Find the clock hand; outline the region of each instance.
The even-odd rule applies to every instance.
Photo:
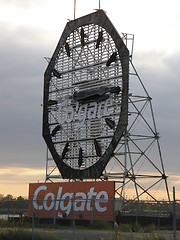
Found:
[[[64,159],[67,152],[68,152],[69,148],[69,141],[67,141],[64,147],[62,154],[62,159]]]
[[[83,90],[78,92],[74,92],[74,93],[72,97],[73,100],[76,101],[84,101],[91,100],[91,99],[95,100],[95,98],[99,98],[98,99],[102,96],[109,92],[112,93],[117,93],[117,95],[120,91],[121,90],[119,86],[102,86],[98,88],[87,89],[89,90]]]
[[[65,49],[68,57],[70,57],[70,48],[68,43],[66,41],[65,45]]]
[[[101,32],[103,31],[99,32],[98,38],[96,44],[96,49],[100,47],[99,46],[101,42],[103,39],[103,32]]]
[[[79,149],[79,156],[78,161],[78,165],[80,168],[83,162],[83,152],[81,146]]]
[[[52,131],[51,135],[54,137],[59,130],[61,129],[61,125],[57,125]]]
[[[61,73],[57,70],[54,68],[53,71],[52,71],[54,76],[58,78],[61,78]]]
[[[94,143],[97,156],[101,157],[101,149],[99,144],[97,140],[95,139],[94,138]]]
[[[84,38],[85,36],[84,29],[82,27],[81,29],[81,33],[80,31],[81,39],[81,44],[84,48],[85,44]]]
[[[106,63],[106,66],[110,66],[112,62],[115,62],[116,61],[117,53],[118,52],[113,52],[112,54]]]
[[[104,95],[104,94],[109,92],[112,93],[117,93],[117,95],[120,91],[120,87],[118,86],[101,86],[100,88],[99,86],[98,93],[100,95]]]
[[[108,126],[112,129],[116,128],[115,127],[115,123],[112,119],[108,118],[105,118],[105,121]]]

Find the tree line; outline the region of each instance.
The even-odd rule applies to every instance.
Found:
[[[23,200],[27,200],[25,198],[21,196],[15,197],[13,195],[9,194],[6,195],[0,194],[0,201],[7,201],[14,200],[18,200],[22,201]]]

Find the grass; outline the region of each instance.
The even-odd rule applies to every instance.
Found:
[[[119,234],[117,238],[113,238],[113,240],[166,240],[166,238],[163,238],[165,237],[159,235],[157,232],[154,232],[148,235],[145,235],[141,234],[141,236],[135,237],[134,234],[131,234],[131,235],[127,237],[127,236],[120,235]]]
[[[0,231],[0,240],[32,240],[32,234],[31,230],[23,229],[5,229],[7,230]],[[117,238],[113,237],[113,239],[111,238],[108,239],[111,240],[139,240],[137,239],[146,240],[165,240],[167,239],[163,237],[158,234],[158,232],[153,232],[147,235],[147,234],[142,233],[141,232],[140,237],[135,237],[135,235],[132,231],[131,234],[124,236],[122,235],[124,234],[118,234]],[[52,240],[56,240],[60,239],[60,238],[54,235],[52,231],[51,233],[46,232],[39,230],[41,231],[35,231],[34,235],[34,239],[37,240],[47,240],[51,239]],[[102,239],[104,239],[103,237]]]
[[[138,239],[145,240],[165,240],[165,237],[160,236],[156,227],[153,223],[149,225],[144,227],[137,223],[132,224],[121,224],[117,226],[117,238],[114,234],[114,240],[134,240]],[[0,220],[0,240],[32,240],[31,222],[21,219],[18,221],[14,221]],[[55,226],[52,221],[48,223],[41,223],[35,222],[35,226],[34,239],[37,240],[55,240],[60,239],[55,236],[55,231],[59,229],[60,230],[71,230],[73,229],[69,222],[63,224],[57,221]],[[75,222],[76,231],[81,230],[87,230],[85,229],[92,230],[109,230],[113,232],[114,226],[112,223],[104,221],[94,221],[92,225],[88,222]],[[138,234],[139,238],[136,238]],[[112,238],[108,239],[112,240]]]
[[[94,221],[94,223],[88,227],[89,229],[102,230],[113,230],[113,224],[109,222],[105,221]]]
[[[133,224],[122,224],[119,226],[118,233],[118,238],[115,240],[126,240],[124,239],[133,240],[139,239],[144,240],[165,240],[167,239],[159,234],[157,229],[155,225],[153,224],[148,225],[143,227],[139,224],[137,223]],[[124,238],[123,233],[124,232],[128,232],[130,233],[128,238]],[[137,237],[136,238],[134,233],[138,233],[140,234],[138,238]]]
[[[7,230],[0,231],[0,240],[32,240],[32,232],[30,230],[24,229],[5,229]],[[54,235],[51,233],[46,233],[38,231],[35,231],[34,235],[34,239],[39,240],[50,240],[48,239],[54,240],[58,240],[58,238]]]
[[[132,232],[147,233],[151,233],[157,230],[156,226],[153,224],[152,224],[145,226],[141,226],[140,224],[136,223],[134,224],[120,224],[119,227],[119,231],[122,232]]]

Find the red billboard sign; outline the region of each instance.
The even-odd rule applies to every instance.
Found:
[[[95,182],[69,182],[47,183],[35,183],[29,184],[29,199],[28,214],[31,218],[33,213],[35,217],[44,218],[58,218],[62,219],[66,218],[69,219],[76,218],[74,219],[95,220],[104,220],[113,221],[113,208],[115,188],[115,183],[112,181],[99,181]]]

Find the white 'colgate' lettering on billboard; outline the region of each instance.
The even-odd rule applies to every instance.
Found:
[[[112,220],[113,216],[113,206],[112,208],[114,193],[114,182],[85,182],[77,183],[71,182],[73,183],[60,183],[30,184],[29,189],[29,199],[32,200],[29,205],[28,213],[31,218],[32,214],[32,205],[33,207],[33,212],[40,217],[51,218],[54,213],[57,218],[61,218],[65,216],[68,218],[72,218],[72,210],[75,217],[76,218],[80,217],[84,219],[88,219],[92,215],[91,213],[93,212],[94,219],[104,219],[105,215],[107,220]]]

